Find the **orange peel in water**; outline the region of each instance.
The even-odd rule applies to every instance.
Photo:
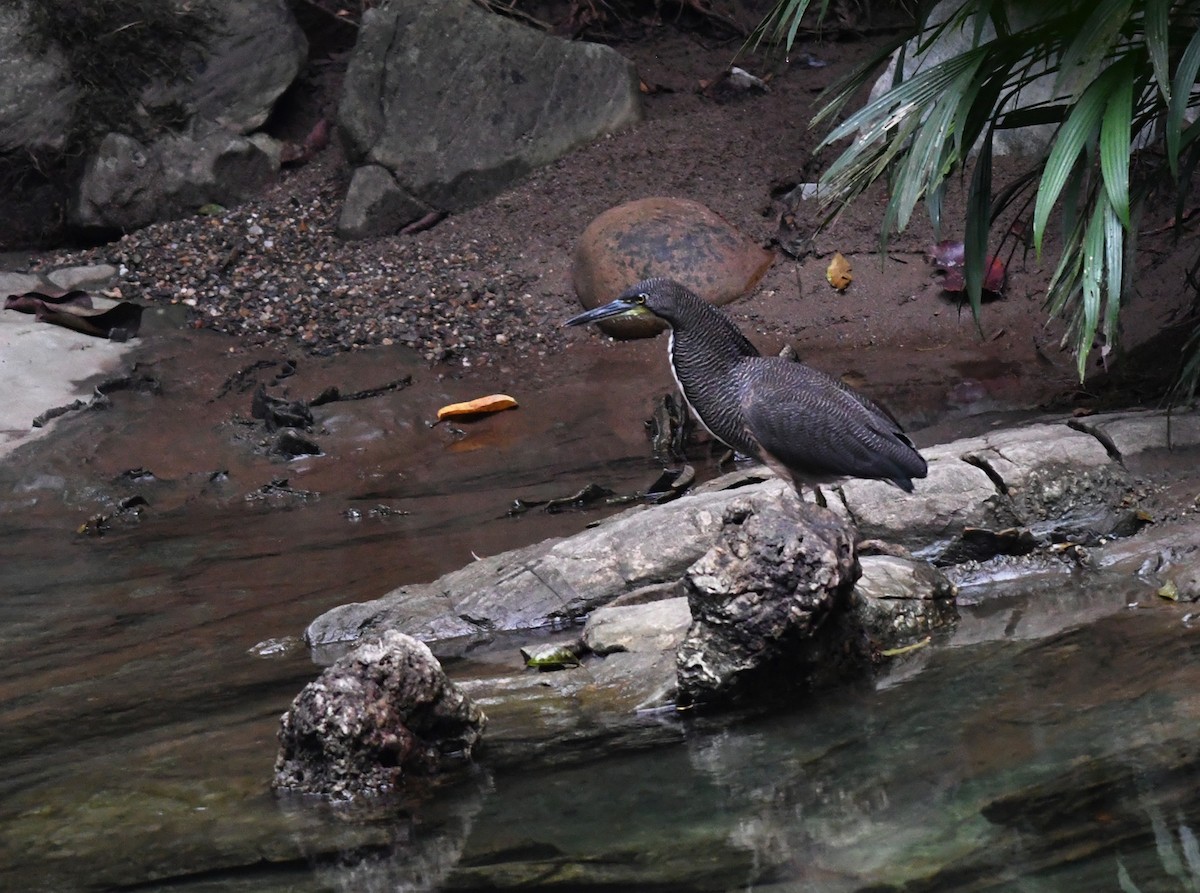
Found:
[[[440,408],[437,413],[438,422],[448,418],[478,415],[497,412],[518,407],[518,403],[513,397],[503,394],[493,394],[468,401],[447,405]]]

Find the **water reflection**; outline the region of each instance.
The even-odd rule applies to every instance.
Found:
[[[373,599],[401,582],[423,581],[483,554],[580,529],[593,515],[503,517],[512,496],[562,495],[596,478],[633,490],[653,476],[640,437],[579,397],[586,374],[539,408],[536,401],[475,432],[484,448],[450,452],[421,425],[428,409],[397,393],[370,407],[341,406],[325,420],[345,452],[287,464],[272,463],[228,436],[233,404],[205,402],[241,359],[215,358],[200,376],[153,403],[140,394],[115,395],[116,406],[0,469],[0,888],[16,890],[463,890],[514,887],[631,890],[1195,890],[1200,684],[1196,634],[1170,605],[1124,608],[1147,595],[1125,579],[1085,587],[1069,574],[980,597],[948,644],[918,652],[880,685],[841,691],[776,718],[652,718],[623,737],[563,720],[530,743],[520,723],[499,716],[480,771],[424,798],[345,809],[272,797],[268,791],[279,714],[316,670],[304,652],[253,653],[256,643],[297,634],[314,615],[342,601]],[[157,480],[138,484],[152,507],[140,521],[92,538],[74,533],[85,518],[130,492],[121,471],[148,467]],[[278,505],[247,501],[245,495],[282,473],[321,498]],[[345,511],[379,501],[411,512],[350,520]],[[433,405],[463,397],[449,381]],[[482,672],[480,663],[462,662],[454,673]],[[304,388],[315,394],[325,383],[317,373]]]

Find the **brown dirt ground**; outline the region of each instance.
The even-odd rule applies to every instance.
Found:
[[[268,193],[229,216],[289,222],[285,256],[242,257],[237,263],[258,264],[269,278],[283,265],[302,270],[270,302],[235,283],[218,305],[205,306],[219,253],[182,250],[233,224],[198,217],[150,227],[108,247],[37,256],[33,268],[105,258],[128,266],[124,297],[175,304],[186,287],[197,287],[193,325],[238,334],[238,350],[261,346],[300,352],[411,345],[444,378],[463,379],[465,392],[545,390],[597,354],[637,363],[655,394],[669,389],[661,341],[615,344],[592,330],[562,330],[560,322],[579,309],[569,279],[575,241],[592,218],[616,204],[651,195],[673,195],[703,202],[764,246],[778,235],[778,194],[795,183],[813,180],[836,155],[832,150],[813,155],[822,133],[809,127],[821,91],[853,68],[892,32],[886,23],[874,23],[869,35],[804,41],[793,53],[794,65],[753,55],[738,59],[752,73],[771,74],[770,91],[717,102],[698,89],[729,65],[741,43],[657,19],[643,21],[613,46],[634,60],[649,92],[642,124],[583,148],[527,177],[487,203],[415,235],[344,244],[331,234],[348,174],[336,143],[303,168],[287,171]],[[813,254],[799,262],[783,253],[752,294],[726,308],[766,353],[791,343],[804,360],[851,380],[890,404],[912,429],[1000,408],[1028,409],[1054,402],[1092,406],[1158,400],[1163,377],[1142,381],[1146,365],[1116,360],[1115,367],[1134,371],[1117,388],[1096,378],[1080,388],[1072,356],[1058,347],[1064,326],[1047,320],[1042,303],[1055,258],[1053,242],[1042,260],[1020,251],[1012,260],[1005,296],[986,305],[980,329],[923,258],[935,235],[923,215],[890,242],[887,257],[878,252],[878,229],[886,194],[880,187],[850,207],[815,241]],[[1187,314],[1186,255],[1161,234],[1144,239],[1123,322],[1124,345],[1135,348]],[[301,136],[321,114],[332,116],[345,53],[335,42],[312,61],[306,83],[274,125],[283,136]],[[288,293],[313,268],[345,277],[373,270],[363,302],[339,304],[337,296]],[[851,260],[854,282],[839,293],[825,282],[825,268],[836,250]],[[963,190],[956,187],[946,198],[942,238],[960,238]],[[1020,161],[998,161],[997,188],[1022,168]],[[1151,348],[1159,370],[1175,367],[1175,349]],[[487,320],[473,318],[480,294],[497,305]],[[800,64],[807,53],[823,67]]]
[[[763,245],[771,245],[778,234],[778,194],[797,182],[812,181],[836,157],[832,149],[813,155],[823,132],[809,128],[822,91],[874,52],[899,21],[886,13],[865,24],[868,34],[850,32],[801,42],[791,55],[798,62],[807,54],[825,65],[816,69],[756,55],[741,56],[737,63],[760,75],[772,74],[770,92],[717,102],[698,89],[725,69],[739,52],[739,38],[720,39],[695,18],[645,19],[606,32],[613,46],[636,63],[640,76],[654,91],[645,97],[645,120],[639,126],[586,147],[534,174],[486,204],[413,238],[429,256],[449,255],[465,244],[486,244],[524,285],[527,326],[543,329],[538,343],[518,342],[515,359],[553,365],[565,338],[555,324],[576,309],[570,278],[570,260],[578,236],[594,216],[619,203],[650,195],[670,195],[702,201]],[[1176,358],[1152,347],[1158,364],[1114,362],[1122,373],[1116,383],[1094,379],[1080,388],[1072,355],[1060,348],[1064,325],[1047,319],[1043,304],[1057,245],[1051,242],[1042,261],[1023,251],[1012,259],[1004,298],[987,304],[980,327],[940,285],[940,277],[923,257],[936,236],[922,214],[880,254],[878,230],[886,195],[881,187],[852,206],[814,242],[815,253],[799,262],[783,253],[752,295],[728,308],[765,352],[791,343],[803,359],[858,382],[904,410],[911,425],[998,408],[1074,403],[1090,406],[1156,399]],[[1135,348],[1186,315],[1191,302],[1185,282],[1189,251],[1176,251],[1167,234],[1145,238],[1123,324],[1124,348]],[[825,269],[834,251],[842,252],[853,265],[854,283],[842,294],[825,282]],[[961,238],[962,188],[946,197],[942,238]],[[1025,168],[1019,160],[999,160],[996,188]],[[570,332],[564,342],[576,349],[602,341],[595,332]],[[732,8],[732,17],[750,26],[762,9],[751,4]],[[663,349],[656,343],[605,346],[635,356]],[[564,4],[533,10],[548,21],[564,20]],[[404,236],[377,242],[379,251],[390,251]],[[1089,372],[1103,371],[1094,357]]]

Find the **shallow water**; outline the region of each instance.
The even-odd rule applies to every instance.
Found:
[[[545,743],[525,760],[511,739],[482,754],[477,773],[431,797],[337,809],[269,794],[278,716],[316,670],[303,649],[286,646],[316,614],[338,603],[375,597],[402,583],[426,580],[484,554],[581,529],[593,513],[504,515],[513,498],[565,495],[594,480],[627,492],[646,485],[657,474],[638,424],[647,402],[644,367],[586,353],[556,382],[523,382],[497,369],[494,390],[522,390],[523,407],[454,432],[425,426],[439,404],[477,395],[478,381],[441,380],[397,354],[305,363],[273,389],[311,396],[332,382],[352,391],[411,373],[417,386],[368,401],[328,405],[317,416],[324,456],[284,463],[255,452],[263,432],[234,418],[248,415],[249,391],[215,397],[227,377],[248,363],[216,342],[198,367],[193,347],[160,356],[147,367],[165,383],[163,396],[117,393],[112,410],[65,420],[59,432],[0,469],[0,888],[15,890],[464,890],[499,886],[631,890],[1188,890],[1197,883],[1199,682],[1196,631],[1132,580],[1077,589],[1069,578],[989,598],[967,611],[953,640],[919,654],[881,683],[840,692],[771,719],[652,716],[617,741],[598,732],[591,746]],[[138,521],[113,520],[104,536],[79,535],[77,527],[134,492],[150,503]],[[603,361],[617,383],[601,405],[587,398],[592,365]],[[317,495],[246,499],[271,479]],[[148,468],[156,479],[129,483],[120,472]],[[464,679],[480,668],[465,660],[451,669]],[[377,504],[407,514],[370,515]]]

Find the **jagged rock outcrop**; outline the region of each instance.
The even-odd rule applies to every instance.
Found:
[[[826,509],[804,505],[789,490],[777,501],[757,508],[751,500],[734,500],[725,511],[723,529],[711,549],[686,572],[685,583],[693,624],[677,653],[680,704],[727,701],[770,672],[774,690],[809,687],[815,675],[826,679],[845,671],[844,662],[866,662],[863,648],[846,648],[839,616],[846,613],[848,594],[860,572],[854,549],[854,530]]]
[[[337,798],[392,789],[410,775],[428,776],[468,761],[486,725],[486,715],[449,679],[424,643],[392,630],[346,654],[301,691],[281,720],[279,754],[276,761],[274,784],[276,788]]]
[[[415,0],[398,0],[367,11],[345,80],[338,120],[349,160],[356,167],[338,228],[346,238],[363,238],[390,233],[430,211],[457,211],[486,199],[516,179],[599,136],[635,122],[641,114],[638,81],[632,64],[610,48],[583,42],[569,42],[484,11],[469,0],[451,0],[433,5]]]

